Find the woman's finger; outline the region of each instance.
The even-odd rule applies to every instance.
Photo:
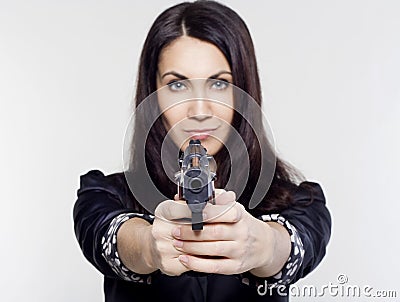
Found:
[[[193,231],[191,224],[177,226],[176,228],[172,230],[172,234],[175,239],[179,239],[185,241],[213,241],[236,240],[238,235],[234,227],[233,229],[232,224],[222,223],[213,223],[209,224],[203,224],[203,230],[199,231]]]
[[[227,191],[223,192],[218,195],[216,195],[215,202],[215,204],[220,205],[222,205],[227,204],[231,202],[236,201],[236,196],[235,192],[231,191]]]
[[[217,196],[227,191],[224,189],[215,189],[215,195]]]
[[[234,260],[229,258],[204,258],[191,255],[180,255],[178,258],[184,266],[185,266],[190,270],[201,272],[217,274],[224,274],[228,275],[233,274],[240,273],[244,271],[240,271],[240,267],[238,262]]]
[[[191,218],[191,212],[189,208],[185,202],[179,201],[168,200],[164,201],[158,205],[155,211],[155,215],[160,218],[163,219],[170,221],[181,219]]]
[[[195,241],[188,241],[174,240],[173,243],[174,247],[179,251],[185,254],[189,254],[199,256],[216,256],[223,257],[234,258],[238,257],[240,252],[240,248],[237,244],[237,241],[207,241],[203,242]]]
[[[234,201],[224,205],[215,205],[207,204],[203,211],[204,221],[206,223],[219,223],[223,222],[228,223],[234,223],[239,221],[242,217],[242,207],[240,207],[240,204]]]

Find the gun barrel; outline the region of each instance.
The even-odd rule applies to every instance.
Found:
[[[202,212],[207,202],[211,202],[214,203],[215,194],[214,185],[214,181],[216,177],[216,166],[214,158],[210,155],[207,154],[207,150],[201,144],[200,140],[190,140],[189,145],[185,150],[180,160],[180,172],[176,173],[176,178],[178,185],[178,194],[179,198],[185,200],[192,213],[192,230],[201,230],[203,227],[203,217]]]

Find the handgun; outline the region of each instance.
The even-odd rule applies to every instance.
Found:
[[[188,146],[184,151],[179,159],[180,170],[175,175],[176,183],[177,181],[179,199],[185,200],[191,211],[192,230],[203,230],[203,210],[207,203],[208,202],[215,204],[215,193],[214,182],[216,179],[216,163],[213,156],[207,154],[207,149],[203,146],[201,144],[200,140],[195,140],[191,139]]]

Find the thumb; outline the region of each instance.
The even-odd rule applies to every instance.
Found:
[[[223,189],[215,189],[215,195],[217,196],[227,191]]]
[[[226,205],[228,204],[236,201],[236,196],[235,192],[231,191],[226,191],[216,196],[215,201],[215,205]]]

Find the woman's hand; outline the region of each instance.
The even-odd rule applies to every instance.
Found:
[[[148,267],[153,271],[158,269],[165,274],[175,276],[179,275],[186,271],[190,270],[187,266],[183,265],[181,261],[177,258],[184,253],[174,248],[174,236],[179,235],[174,233],[181,225],[185,225],[191,228],[191,212],[185,201],[179,200],[176,194],[174,200],[165,200],[158,205],[155,211],[155,221],[144,231],[145,233],[146,249],[148,257],[146,262]],[[216,189],[216,195],[217,197],[226,190],[221,189]],[[181,223],[186,219],[186,224]]]
[[[168,234],[173,234],[175,253],[169,248],[164,248],[172,257],[178,257],[180,263],[188,270],[210,273],[227,274],[233,274],[240,273],[254,269],[262,269],[262,274],[269,274],[268,269],[272,268],[274,271],[270,274],[276,273],[280,268],[276,269],[273,264],[276,249],[277,233],[270,225],[254,217],[245,210],[244,206],[236,201],[235,192],[229,191],[217,196],[215,205],[207,204],[203,212],[205,216],[205,223],[202,231],[193,231],[190,225],[174,225]],[[289,234],[286,239],[290,247]],[[182,266],[178,267],[183,271]]]
[[[187,219],[191,217],[191,212],[190,210],[184,201],[174,200],[165,200],[158,205],[155,211],[155,218],[153,223],[150,227],[150,231],[147,237],[150,246],[151,264],[155,269],[158,269],[165,274],[172,276],[178,276],[189,269],[181,263],[178,258],[183,253],[174,248],[173,244],[174,236],[173,232],[179,224],[175,222],[183,219]]]

